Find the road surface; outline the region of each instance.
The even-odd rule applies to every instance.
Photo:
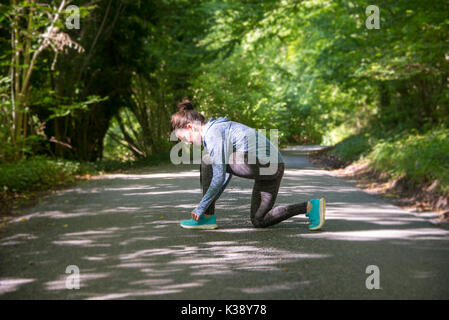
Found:
[[[179,220],[189,218],[190,212],[201,199],[198,165],[168,165],[144,169],[125,174],[111,174],[83,182],[45,198],[37,205],[21,210],[14,221],[5,226],[0,234],[0,299],[449,299],[449,231],[436,227],[427,219],[405,211],[376,196],[362,191],[351,182],[336,178],[307,161],[302,148],[282,151],[286,162],[286,169],[276,204],[284,204],[322,197],[327,198],[327,217],[324,230],[312,233],[307,229],[308,220],[303,216],[297,216],[267,229],[255,229],[249,221],[249,209],[253,182],[234,176],[216,206],[218,229],[206,231],[185,230],[179,227]],[[79,270],[79,290],[75,279]]]

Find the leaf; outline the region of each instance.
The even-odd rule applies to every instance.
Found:
[[[110,98],[107,96],[102,98],[102,97],[95,95],[91,95],[89,96],[88,96],[86,101],[78,102],[74,103],[70,105],[60,105],[57,107],[52,107],[48,108],[49,110],[53,112],[53,114],[48,117],[48,121],[49,120],[60,117],[64,117],[68,115],[77,110],[87,110],[89,105],[92,104],[101,102],[106,100]]]

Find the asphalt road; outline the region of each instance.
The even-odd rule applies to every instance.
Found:
[[[352,182],[338,179],[309,163],[300,149],[283,152],[287,166],[276,203],[285,204],[324,196],[327,200],[327,218],[324,230],[310,233],[305,216],[294,217],[271,228],[255,229],[248,220],[252,181],[234,177],[217,203],[217,230],[201,231],[186,230],[179,227],[179,220],[189,218],[190,212],[201,199],[198,165],[161,166],[124,174],[110,174],[98,179],[86,181],[45,198],[37,205],[20,211],[15,219],[0,231],[0,299],[449,299],[449,231],[435,226],[427,219],[405,211],[374,195],[370,195],[354,186]],[[76,266],[80,274],[79,289],[67,289],[67,285],[76,285],[75,272],[67,266]],[[376,287],[368,290],[367,283]]]

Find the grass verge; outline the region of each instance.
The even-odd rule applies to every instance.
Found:
[[[11,214],[13,210],[28,205],[33,204],[35,200],[50,192],[67,186],[77,182],[77,181],[89,179],[93,176],[106,173],[119,172],[124,172],[131,169],[140,168],[162,164],[169,162],[169,155],[165,153],[148,158],[135,161],[129,161],[125,162],[114,160],[107,160],[95,162],[82,162],[51,158],[43,156],[36,156],[13,163],[9,163],[0,165],[0,218],[4,217]]]
[[[331,148],[319,153],[312,154],[310,158],[314,162],[318,162],[322,164],[328,169],[334,170],[336,175],[356,178],[361,182],[361,186],[373,190],[393,200],[396,204],[420,211],[440,211],[443,219],[449,215],[449,132],[444,126],[424,133],[419,133],[415,131],[398,133],[389,135],[364,133],[353,135],[345,139]]]

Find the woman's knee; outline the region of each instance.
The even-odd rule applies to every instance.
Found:
[[[252,223],[255,228],[265,228],[266,226],[263,220],[257,219],[254,217],[252,217],[251,220]]]

